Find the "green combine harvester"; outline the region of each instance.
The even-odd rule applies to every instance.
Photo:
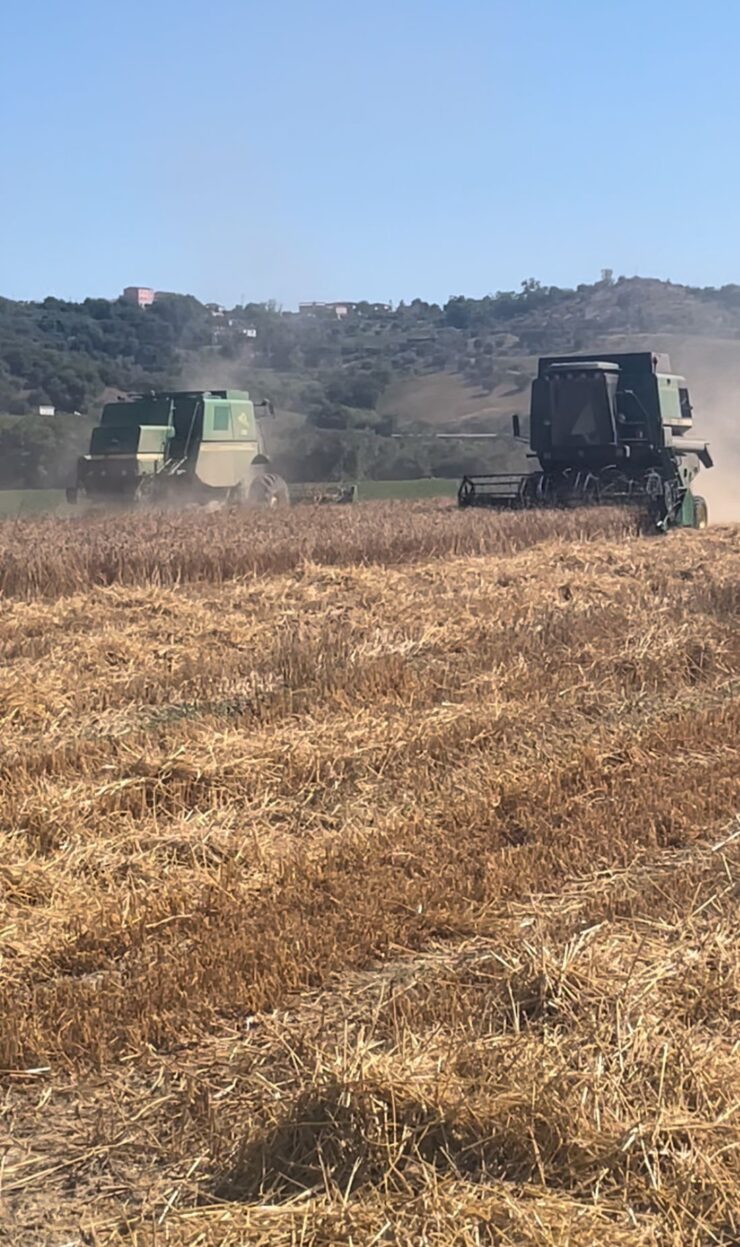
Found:
[[[652,527],[664,531],[673,526],[705,528],[709,519],[705,500],[691,491],[700,466],[713,467],[707,443],[688,437],[692,424],[692,407],[685,379],[670,372],[668,358],[649,352],[575,356],[541,357],[531,392],[529,454],[539,465],[529,473],[464,477],[458,489],[458,506],[508,509],[584,505],[629,505],[643,508]],[[519,416],[513,416],[514,437],[520,439]]]
[[[67,491],[67,500],[74,503],[81,494],[92,502],[120,504],[223,501],[258,506],[275,506],[289,503],[288,485],[271,470],[254,404],[247,392],[231,390],[156,392],[123,397],[104,406],[99,424],[92,432],[89,453],[78,459],[76,481]]]

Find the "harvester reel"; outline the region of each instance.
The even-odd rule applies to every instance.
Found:
[[[475,493],[475,488],[471,480],[466,475],[461,482],[458,494],[458,504],[461,506],[469,505]]]
[[[589,472],[582,480],[580,484],[580,500],[582,505],[587,506],[596,506],[602,501],[602,489],[599,480],[593,473]]]

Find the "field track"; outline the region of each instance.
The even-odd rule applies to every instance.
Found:
[[[16,1247],[215,1247],[355,1244],[694,1247],[740,1243],[740,529],[729,527],[646,538],[623,512],[493,515],[460,513],[444,502],[294,508],[285,513],[20,519],[0,524],[0,1240]]]

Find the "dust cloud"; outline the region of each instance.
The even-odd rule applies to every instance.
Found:
[[[709,442],[714,463],[711,470],[702,469],[695,485],[696,492],[707,499],[710,523],[740,523],[740,341],[693,338],[682,342],[680,350],[672,351],[674,365],[686,376],[694,410],[694,425],[691,435]]]
[[[666,336],[654,345],[668,353],[672,367],[686,376],[694,409],[694,426],[690,435],[708,441],[714,462],[712,470],[702,469],[696,481],[695,491],[707,500],[711,523],[740,523],[740,341],[696,337],[684,338]],[[202,389],[225,388],[250,389],[250,366],[244,359],[195,361],[180,380],[181,388]],[[636,349],[645,349],[644,342],[629,344]]]
[[[250,366],[242,360],[214,359],[207,361],[192,361],[186,366],[178,380],[178,388],[185,390],[209,390],[228,389],[249,390]]]

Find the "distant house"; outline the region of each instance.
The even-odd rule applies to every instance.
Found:
[[[55,416],[55,406],[48,404],[43,404],[38,406],[38,414],[41,416]]]
[[[213,317],[223,318],[225,314],[225,308],[220,304],[211,302],[205,305],[207,309]]]
[[[151,288],[136,286],[130,286],[123,289],[122,298],[126,301],[136,305],[141,308],[147,307],[154,303],[155,299],[155,291]]]
[[[226,323],[229,329],[234,332],[252,339],[257,339],[257,330],[255,326],[246,324],[237,318],[229,318]]]
[[[356,304],[351,302],[327,302],[313,301],[311,302],[299,303],[298,311],[299,315],[314,316],[332,314],[338,319],[345,318],[349,313],[355,309]]]
[[[332,315],[338,319],[346,318],[352,312],[368,310],[374,313],[390,312],[392,309],[390,303],[361,303],[348,301],[326,302],[311,302],[299,303],[298,314],[307,316]]]

